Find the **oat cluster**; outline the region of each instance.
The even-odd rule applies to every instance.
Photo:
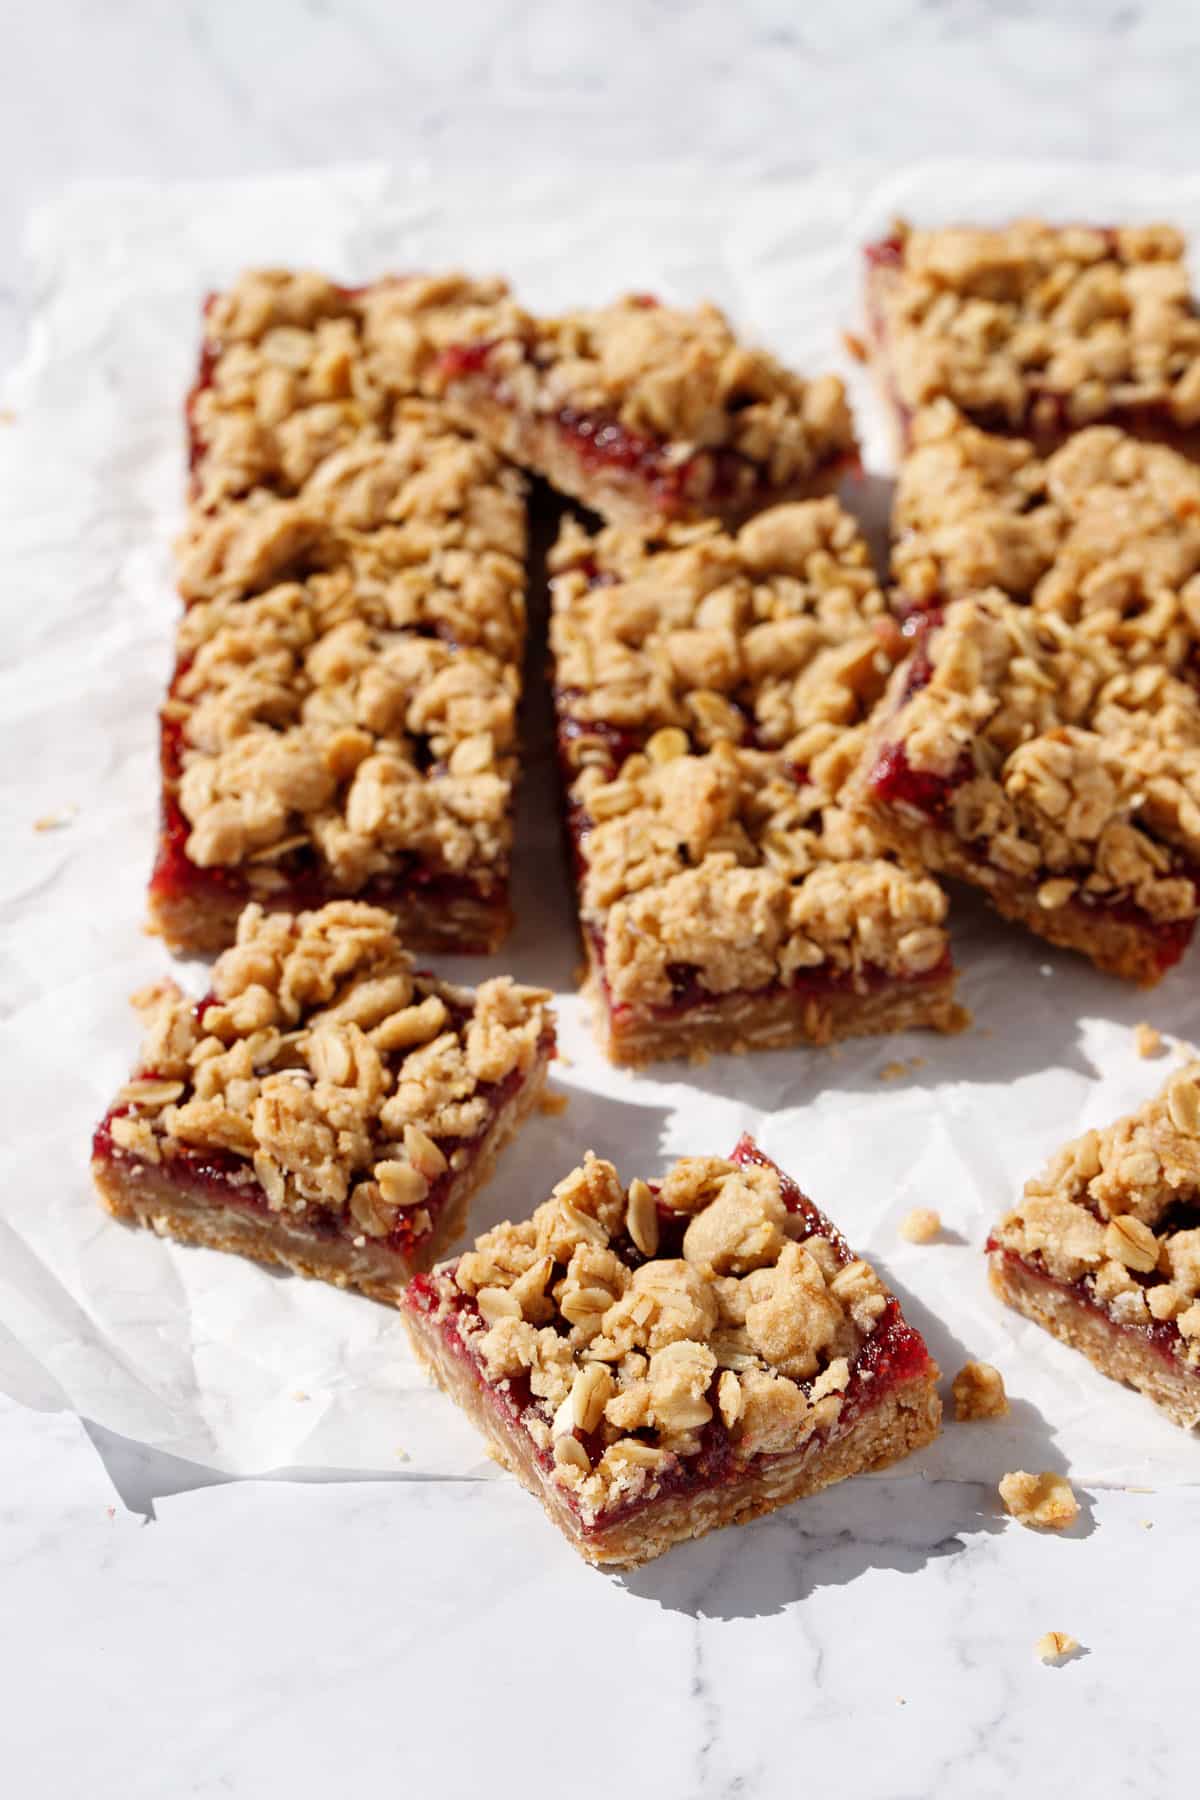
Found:
[[[1074,434],[1061,449],[1043,460],[1028,441],[980,431],[947,401],[919,413],[912,427],[912,447],[901,468],[893,516],[893,571],[905,601],[924,607],[993,586],[1114,646],[1129,662],[1160,661],[1175,670],[1193,670],[1200,631],[1200,467],[1168,447],[1142,442],[1113,426],[1096,426]]]
[[[992,592],[953,603],[928,641],[929,678],[903,701],[886,731],[889,744],[901,746],[910,770],[946,784],[944,824],[985,865],[1002,875],[1037,884],[1038,902],[1049,911],[1079,895],[1108,903],[1131,900],[1157,924],[1190,919],[1196,914],[1196,889],[1178,864],[1200,860],[1200,705],[1192,688],[1154,662],[1132,667],[1109,643]],[[889,802],[899,813],[908,803]]]
[[[825,499],[773,508],[732,536],[713,526],[673,527],[653,541],[612,527],[592,537],[573,525],[556,547],[552,626],[560,731],[582,864],[580,910],[613,1004],[664,1005],[682,966],[712,995],[761,990],[819,965],[856,977],[869,968],[897,975],[926,974],[946,957],[945,900],[935,882],[883,856],[869,827],[838,802],[841,790],[863,747],[863,724],[903,645],[886,618],[862,538],[835,501]]]
[[[1200,1063],[1193,1062],[1172,1076],[1159,1096],[1104,1130],[1091,1129],[1059,1151],[1042,1175],[1027,1183],[1021,1200],[995,1230],[995,1244],[1043,1268],[1057,1280],[1081,1284],[1088,1298],[1120,1325],[1137,1327],[1170,1322],[1179,1334],[1178,1352],[1193,1368],[1200,1368],[1200,1194]]]
[[[1162,224],[1110,230],[1023,220],[998,229],[899,230],[900,267],[883,269],[873,283],[873,302],[897,398],[910,413],[943,396],[987,425],[1053,436],[1112,416],[1152,409],[1166,424],[1186,428],[1200,422],[1200,320],[1194,311],[1180,233]]]
[[[110,1128],[116,1150],[158,1165],[185,1151],[231,1153],[257,1181],[276,1214],[336,1221],[349,1234],[386,1238],[403,1218],[418,1236],[430,1227],[423,1205],[435,1181],[468,1165],[472,1145],[490,1121],[490,1091],[515,1073],[528,1074],[545,1047],[549,995],[500,977],[466,991],[414,971],[388,912],[346,899],[298,916],[245,908],[235,944],[215,961],[210,997],[197,1006],[172,982],[160,983],[135,997],[146,1028],[138,1075],[121,1090]]]
[[[555,1479],[574,1496],[585,1520],[654,1494],[667,1476],[701,1453],[703,1430],[718,1413],[739,1459],[791,1451],[838,1420],[857,1356],[888,1306],[891,1297],[871,1268],[802,1211],[788,1210],[776,1168],[709,1157],[681,1159],[655,1188],[638,1179],[625,1188],[612,1165],[589,1154],[527,1221],[502,1224],[476,1240],[474,1249],[432,1276],[442,1318],[452,1320],[490,1386],[505,1391],[528,1382],[521,1422],[541,1452],[553,1454]]]

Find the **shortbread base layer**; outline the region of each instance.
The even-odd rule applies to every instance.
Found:
[[[1008,1305],[1087,1358],[1103,1375],[1139,1390],[1178,1425],[1188,1430],[1200,1425],[1200,1373],[1177,1366],[1131,1328],[1118,1326],[1067,1287],[1033,1270],[1012,1254],[998,1249],[989,1256],[989,1279],[994,1292]]]
[[[953,998],[957,976],[954,970],[930,980],[901,983],[862,994],[836,989],[824,994],[806,994],[784,989],[716,996],[667,1017],[611,1008],[594,965],[584,988],[596,1035],[608,1059],[617,1065],[637,1067],[654,1061],[684,1058],[695,1061],[711,1054],[748,1052],[806,1044],[818,1047],[849,1037],[890,1034],[912,1029],[930,1029],[951,1035],[970,1024],[970,1014]]]
[[[1147,988],[1158,984],[1175,959],[1163,960],[1162,946],[1152,929],[1104,910],[1071,901],[1050,910],[1040,904],[1036,885],[979,862],[953,835],[932,824],[908,828],[890,811],[867,799],[864,809],[882,843],[910,861],[915,860],[931,874],[959,879],[980,890],[1003,917],[1026,926],[1033,934],[1058,947],[1078,952],[1103,971]]]
[[[553,418],[522,414],[501,402],[486,383],[453,380],[439,398],[452,419],[479,434],[513,462],[543,477],[554,490],[576,499],[611,524],[639,527],[675,521],[717,518],[733,529],[761,510],[785,502],[820,497],[834,492],[842,479],[857,465],[854,454],[837,454],[814,470],[810,477],[778,488],[756,483],[745,495],[723,500],[714,495],[665,499],[655,491],[654,483],[630,470],[597,462],[578,452]]]
[[[549,1063],[548,1053],[537,1062],[523,1083],[497,1112],[463,1168],[453,1179],[428,1232],[407,1255],[381,1241],[368,1238],[356,1245],[351,1237],[320,1232],[280,1213],[263,1211],[234,1202],[221,1202],[172,1177],[169,1170],[130,1158],[94,1158],[91,1170],[99,1198],[111,1216],[181,1242],[234,1253],[342,1288],[351,1288],[388,1305],[397,1306],[408,1278],[434,1264],[465,1229],[470,1202],[492,1175],[498,1156],[537,1104],[544,1089]]]
[[[304,901],[304,907],[318,907],[334,899],[364,899],[386,908],[396,918],[399,936],[413,950],[454,954],[491,954],[502,946],[512,927],[512,909],[505,889],[488,898],[459,895],[444,899],[415,887],[412,891],[383,899],[371,891],[347,895],[331,889]],[[235,943],[237,922],[246,904],[253,900],[269,911],[297,909],[296,895],[286,890],[274,898],[269,889],[260,893],[249,884],[230,891],[163,890],[151,883],[147,927],[174,955],[213,954]]]
[[[859,1415],[844,1432],[831,1438],[810,1438],[793,1452],[755,1458],[739,1476],[715,1486],[650,1500],[611,1524],[585,1528],[551,1472],[543,1468],[526,1433],[499,1417],[469,1360],[449,1349],[437,1324],[410,1307],[402,1314],[418,1356],[440,1386],[459,1405],[490,1444],[497,1458],[538,1501],[573,1546],[591,1565],[612,1570],[632,1568],[652,1560],[674,1546],[725,1526],[745,1523],[854,1475],[887,1467],[934,1440],[939,1433],[942,1409],[936,1386],[938,1371],[932,1361],[923,1375],[896,1385],[877,1406]]]

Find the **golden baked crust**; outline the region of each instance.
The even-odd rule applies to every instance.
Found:
[[[1136,959],[1138,937],[1144,940],[1144,965],[1129,971],[1150,980],[1181,952],[1197,913],[1197,890],[1189,871],[1200,858],[1200,705],[1192,688],[1151,662],[1132,669],[1110,642],[992,592],[953,603],[910,664],[896,673],[891,701],[881,707],[850,791],[873,828],[931,869],[962,875],[985,889],[1001,910],[1019,915],[1043,936],[1091,951],[1104,967]],[[1113,932],[1110,964],[1103,935]]]
[[[872,325],[891,392],[909,415],[938,398],[948,398],[981,423],[1055,441],[1076,428],[1123,415],[1160,417],[1162,430],[1192,428],[1200,419],[1200,325],[1188,283],[1182,235],[1166,224],[1104,230],[1026,219],[1001,228],[912,229],[901,221],[882,256],[875,255],[868,283]]]
[[[1058,1152],[1042,1175],[1027,1182],[1021,1201],[999,1222],[989,1242],[994,1284],[1007,1300],[1067,1341],[1075,1341],[1105,1371],[1135,1383],[1189,1425],[1200,1417],[1200,1063],[1193,1062],[1173,1075],[1158,1096],[1104,1130],[1090,1130]]]
[[[612,1165],[590,1155],[524,1223],[500,1225],[477,1240],[473,1250],[424,1279],[407,1296],[406,1318],[418,1349],[584,1552],[598,1560],[638,1561],[715,1524],[752,1515],[865,1465],[821,1467],[870,1402],[874,1346],[904,1342],[906,1362],[897,1377],[907,1423],[888,1413],[889,1433],[872,1439],[870,1454],[881,1462],[937,1434],[936,1369],[882,1282],[756,1151],[741,1145],[733,1158],[682,1158],[654,1188],[639,1179],[624,1188]],[[706,1510],[703,1490],[713,1488],[711,1428],[725,1433],[731,1465],[719,1476],[732,1507]],[[660,1511],[680,1489],[701,1502],[664,1524]],[[643,1506],[646,1516],[622,1535],[613,1529]]]
[[[976,429],[947,401],[919,413],[912,426],[912,448],[902,464],[893,516],[892,570],[904,600],[922,608],[993,586],[1110,643],[1130,662],[1157,661],[1193,674],[1200,623],[1200,468],[1164,445],[1147,444],[1110,425],[1081,430],[1049,458],[1040,458],[1027,440],[999,436]]]
[[[904,642],[884,609],[862,537],[833,499],[770,508],[732,536],[712,524],[670,527],[654,536],[609,528],[594,535],[567,526],[553,554],[552,627],[561,752],[579,864],[580,915],[609,1052],[622,1061],[768,1042],[827,1041],[834,1031],[891,1029],[892,1008],[869,1003],[880,981],[910,982],[901,1012],[944,1028],[957,1023],[946,983],[919,984],[946,970],[945,897],[929,878],[882,855],[877,838],[839,804],[839,792],[861,749],[863,724]],[[687,1034],[669,1014],[683,969],[693,986]],[[814,969],[839,993],[836,1008],[803,986]]]
[[[352,1242],[374,1240],[406,1254],[434,1231],[430,1205],[442,1206],[494,1125],[500,1102],[542,1075],[554,1036],[547,994],[495,977],[472,993],[415,972],[387,911],[343,900],[299,917],[247,907],[234,944],[214,964],[210,997],[196,1006],[169,981],[134,996],[146,1026],[138,1073],[121,1090],[98,1135],[97,1164],[110,1204],[127,1211],[154,1186],[154,1206],[140,1208],[143,1222],[198,1214],[193,1168],[211,1157],[223,1172],[214,1208],[248,1200],[258,1207],[265,1231],[271,1214],[285,1223],[276,1241],[286,1249],[289,1234],[336,1234]],[[137,1167],[154,1169],[163,1180],[132,1188],[119,1177]],[[179,1206],[168,1206],[162,1188],[178,1173]]]

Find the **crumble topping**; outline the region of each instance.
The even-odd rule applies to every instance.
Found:
[[[839,806],[838,795],[861,753],[864,722],[903,644],[889,620],[858,528],[832,499],[774,507],[732,535],[711,524],[669,527],[655,536],[610,527],[592,536],[571,525],[556,547],[552,628],[562,751],[572,778],[569,796],[581,863],[581,916],[613,1004],[668,1004],[683,970],[711,994],[762,989],[824,964],[856,981],[867,968],[916,977],[938,968],[947,954],[944,896],[932,881],[885,858],[869,826]]]
[[[926,1244],[936,1241],[941,1232],[942,1222],[939,1214],[935,1209],[921,1207],[910,1210],[900,1224],[900,1236],[912,1244]]]
[[[1059,1531],[1068,1528],[1078,1516],[1079,1506],[1069,1482],[1060,1474],[1050,1471],[1034,1474],[1024,1471],[1014,1471],[1003,1476],[999,1484],[999,1494],[1007,1510],[1016,1521],[1027,1528]]]
[[[902,747],[910,769],[946,782],[946,823],[958,838],[975,846],[984,864],[1012,877],[1039,882],[1038,899],[1049,910],[1080,894],[1111,902],[1129,898],[1156,924],[1193,918],[1197,909],[1196,888],[1178,864],[1200,860],[1200,704],[1191,688],[1154,663],[1131,669],[1107,642],[1091,638],[1054,617],[1040,615],[993,592],[953,603],[927,641],[930,679],[902,702],[887,736]],[[904,800],[883,803],[923,822],[926,818]]]
[[[505,404],[529,416],[592,415],[614,420],[629,433],[663,446],[671,461],[684,462],[697,450],[729,450],[757,465],[773,486],[808,476],[820,464],[853,448],[853,429],[841,381],[831,375],[805,381],[764,350],[742,344],[724,314],[709,303],[688,310],[660,304],[644,296],[627,296],[606,306],[549,317],[535,317],[504,292],[496,300],[432,317],[427,334],[441,351],[478,350],[479,371],[463,377],[452,356],[434,363],[428,384],[432,392],[468,406],[472,381],[483,380]],[[386,297],[368,322],[368,340],[386,358],[390,351],[392,324]]]
[[[358,440],[388,437],[394,401],[416,394],[429,354],[426,323],[498,296],[503,284],[471,281],[464,276],[383,280],[360,289],[341,288],[314,272],[250,271],[208,304],[205,322],[206,371],[189,407],[197,457],[194,472],[195,500],[206,510],[230,498],[264,488],[282,496],[296,492],[328,456]],[[389,319],[388,354],[381,357],[374,344],[373,321],[381,315]]]
[[[1060,1150],[1041,1175],[1027,1182],[1021,1202],[1002,1220],[993,1235],[993,1245],[1031,1261],[1062,1282],[1080,1283],[1086,1296],[1123,1326],[1174,1325],[1177,1355],[1192,1368],[1200,1367],[1200,1062],[1194,1061],[1171,1076],[1159,1095],[1103,1131],[1090,1130]]]
[[[524,584],[525,518],[522,480],[423,401],[398,407],[386,442],[364,435],[330,452],[290,498],[262,490],[204,513],[195,507],[180,550],[181,586],[190,605],[179,628],[177,673],[164,714],[172,747],[166,777],[189,828],[185,853],[198,868],[245,866],[254,892],[265,899],[287,881],[284,865],[316,857],[343,891],[355,892],[408,856],[442,873],[475,877],[486,888],[503,879],[510,847],[516,719],[525,621]],[[281,305],[293,305],[287,284],[267,283]]]
[[[589,1154],[527,1221],[498,1225],[455,1263],[444,1265],[432,1276],[441,1311],[476,1357],[487,1382],[503,1390],[528,1382],[521,1420],[538,1446],[554,1453],[555,1479],[574,1494],[586,1519],[655,1491],[662,1479],[700,1453],[704,1428],[718,1414],[739,1458],[796,1450],[809,1435],[835,1427],[857,1357],[891,1300],[871,1267],[786,1204],[779,1172],[771,1166],[707,1157],[683,1158],[655,1189],[639,1180],[624,1189],[613,1165]]]
[[[861,747],[861,730],[842,731],[809,763],[806,780],[798,781],[771,755],[721,742],[704,753],[660,756],[652,738],[646,753],[629,757],[611,781],[596,767],[585,769],[572,788],[572,802],[591,823],[580,842],[584,865],[580,901],[583,923],[601,942],[604,975],[613,1003],[663,1004],[672,999],[674,971],[684,965],[710,994],[759,989],[825,964],[852,977],[870,968],[913,977],[936,969],[946,957],[945,897],[935,882],[880,856],[870,831],[834,802],[834,796]]]
[[[877,698],[901,648],[857,524],[832,498],[778,506],[760,514],[733,536],[712,520],[695,526],[671,526],[653,538],[628,528],[608,527],[593,536],[574,520],[565,526],[549,561],[554,579],[551,638],[561,710],[572,722],[571,754],[578,764],[594,752],[585,725],[598,721],[640,733],[674,726],[701,748],[752,736],[758,747],[783,749],[804,730],[809,734],[787,752],[802,761],[841,725],[858,722]]]
[[[120,1091],[109,1129],[117,1151],[156,1164],[185,1150],[232,1152],[258,1181],[273,1212],[335,1218],[350,1232],[386,1238],[404,1215],[420,1232],[423,1206],[438,1178],[467,1164],[471,1143],[489,1122],[489,1088],[535,1066],[552,1023],[548,993],[496,977],[472,993],[415,971],[387,911],[352,901],[336,901],[315,912],[266,914],[255,904],[242,911],[236,942],[213,965],[211,997],[197,1006],[170,980],[135,995],[145,1030],[139,1073]]]
[[[1051,1631],[1044,1634],[1037,1642],[1034,1648],[1035,1656],[1044,1663],[1059,1664],[1069,1659],[1080,1647],[1079,1641],[1068,1633]]]
[[[872,285],[872,298],[898,398],[910,412],[944,395],[986,423],[1051,431],[1078,428],[1127,409],[1161,408],[1165,423],[1187,428],[1200,420],[1200,323],[1190,294],[1181,234],[1162,224],[1104,230],[1026,219],[998,229],[915,230],[899,225],[900,267],[882,267]]]
[[[1165,1047],[1164,1041],[1157,1028],[1143,1020],[1134,1027],[1134,1043],[1136,1054],[1143,1059],[1150,1059],[1159,1056]]]
[[[905,597],[921,606],[993,585],[1079,627],[1087,635],[1109,640],[1129,661],[1161,661],[1178,670],[1191,663],[1200,626],[1200,468],[1170,448],[1142,442],[1109,425],[1077,432],[1056,454],[1041,460],[1028,442],[979,431],[946,401],[918,414],[897,489],[893,569]]]
[[[1007,1416],[1010,1409],[1003,1379],[999,1371],[990,1364],[969,1360],[953,1379],[952,1390],[956,1421],[964,1422]]]

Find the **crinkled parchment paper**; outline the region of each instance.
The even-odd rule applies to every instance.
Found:
[[[0,1389],[37,1407],[69,1407],[128,1437],[234,1472],[302,1466],[460,1476],[483,1468],[478,1439],[416,1371],[395,1315],[361,1299],[115,1226],[94,1204],[87,1172],[90,1132],[136,1047],[127,994],[168,967],[167,954],[141,931],[157,811],[155,722],[176,614],[168,547],[182,515],[181,401],[192,372],[200,297],[247,264],[306,263],[346,277],[457,264],[507,272],[535,304],[567,304],[637,287],[683,301],[713,296],[751,332],[806,370],[840,366],[852,379],[873,477],[855,499],[883,516],[887,466],[880,418],[838,335],[857,318],[857,243],[898,211],[926,220],[1044,211],[1066,217],[1175,217],[1200,241],[1200,181],[1094,169],[939,162],[889,176],[850,167],[809,179],[704,177],[687,168],[595,180],[458,185],[368,167],[233,184],[74,189],[32,223],[37,301],[30,352],[5,386],[0,434],[0,565],[5,619],[0,687],[3,852],[0,883],[4,1175],[0,1187]],[[572,979],[577,950],[558,843],[543,694],[533,696],[520,821],[517,936],[499,958],[444,966],[461,979],[504,968],[559,992],[567,1112],[533,1120],[475,1209],[477,1228],[531,1208],[589,1146],[633,1176],[684,1152],[723,1152],[747,1126],[890,1276],[949,1375],[969,1354],[999,1363],[1016,1404],[1008,1425],[952,1429],[912,1469],[973,1479],[1065,1459],[1079,1480],[1156,1484],[1200,1478],[1200,1446],[989,1298],[981,1249],[989,1223],[1059,1141],[1140,1101],[1170,1066],[1136,1058],[1131,1028],[1146,1016],[1168,1034],[1200,1037],[1196,952],[1156,995],[1139,995],[989,919],[971,900],[955,905],[956,948],[977,1028],[956,1040],[921,1035],[628,1074],[607,1069],[593,1049]],[[917,1202],[940,1209],[949,1241],[919,1249],[898,1239],[898,1221]]]

